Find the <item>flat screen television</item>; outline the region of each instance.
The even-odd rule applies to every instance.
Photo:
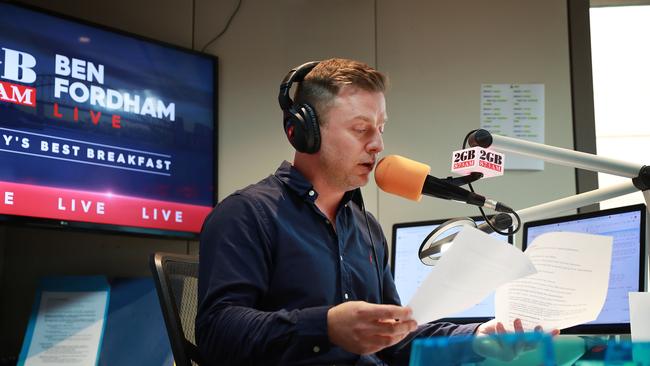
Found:
[[[562,330],[562,334],[591,334],[614,333],[630,333],[630,323],[628,292],[645,292],[646,266],[646,206],[642,204],[634,205],[588,213],[572,215],[528,222],[524,224],[523,233],[523,250],[533,243],[534,239],[540,235],[549,232],[573,232],[611,236],[613,240],[612,257],[608,290],[604,305],[597,318],[593,321]]]
[[[5,220],[61,226],[187,237],[196,237],[204,219],[216,202],[216,79],[217,61],[215,57],[31,8],[0,2],[0,217]]]
[[[391,257],[391,270],[400,299],[403,305],[407,305],[421,284],[433,268],[422,263],[419,258],[419,249],[424,239],[436,228],[449,219],[438,219],[425,221],[397,223],[392,226]],[[468,309],[459,312],[443,320],[462,323],[484,322],[495,316],[494,301],[494,292],[480,302]],[[508,243],[512,243],[512,236],[504,236],[497,233],[491,235]],[[458,232],[460,229],[449,229],[441,238]],[[485,221],[481,217],[471,217],[479,225]]]

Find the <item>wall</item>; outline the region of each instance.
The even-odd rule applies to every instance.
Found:
[[[546,87],[546,144],[572,148],[571,106],[566,6],[565,0],[424,1],[350,0],[245,0],[226,34],[205,50],[219,57],[219,94],[218,189],[220,198],[273,172],[282,159],[292,160],[292,150],[285,140],[281,127],[281,116],[276,97],[280,80],[291,67],[305,61],[334,57],[355,58],[376,66],[391,77],[392,87],[387,97],[389,120],[385,136],[386,154],[401,154],[431,165],[433,175],[448,176],[450,151],[458,148],[467,132],[479,125],[480,83],[544,83]],[[106,274],[110,276],[139,276],[148,274],[147,255],[156,250],[197,253],[196,242],[0,226],[0,294],[0,356],[16,354],[20,347],[38,276],[57,274]],[[28,3],[181,46],[199,49],[222,30],[237,1],[184,0],[91,2],[78,0],[61,2],[30,0]],[[476,187],[481,193],[503,200],[516,209],[575,193],[574,169],[547,165],[543,172],[512,172],[503,177],[477,183]],[[418,204],[380,193],[372,182],[364,191],[368,208],[378,216],[388,236],[394,222],[477,214],[475,210],[457,203],[426,198]]]
[[[275,97],[280,80],[289,67],[310,60],[336,56],[356,58],[376,66],[391,77],[391,89],[387,97],[389,121],[385,135],[386,154],[400,154],[431,164],[434,175],[449,176],[450,152],[459,148],[466,133],[479,124],[480,83],[544,83],[546,87],[546,144],[573,148],[566,3],[562,1],[501,1],[496,2],[419,1],[341,1],[285,1],[272,3],[245,1],[228,33],[206,50],[220,56],[220,106],[219,186],[220,198],[273,172],[279,159],[291,159],[291,149],[285,141],[280,125],[281,116]],[[515,209],[575,194],[574,169],[548,165],[543,172],[513,172],[504,177],[476,184],[481,192],[508,202]],[[377,214],[389,238],[393,222],[478,214],[476,210],[456,203],[425,198],[418,204],[380,193],[372,182],[364,191],[368,207]],[[196,45],[200,47],[215,33],[221,30],[224,14],[216,15],[225,5],[197,3]]]
[[[449,176],[451,152],[460,148],[466,132],[479,127],[480,103],[480,84],[485,83],[545,83],[546,144],[572,148],[571,104],[566,6],[564,1],[501,0],[497,2],[469,2],[448,1],[426,2],[410,0],[398,2],[380,1],[378,9],[378,66],[389,73],[393,81],[393,88],[388,99],[390,125],[386,133],[386,153],[404,155],[431,165],[433,174],[442,177]],[[546,164],[544,171],[533,172],[509,171],[504,176],[477,182],[474,187],[484,195],[504,201],[516,210],[557,198],[575,194],[573,169]],[[379,194],[379,211],[384,230],[389,230],[393,222],[464,215],[479,215],[478,210],[453,202],[425,198],[419,203],[404,202],[399,198]]]

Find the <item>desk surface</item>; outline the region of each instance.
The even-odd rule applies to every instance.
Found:
[[[601,335],[593,336],[563,335],[552,337],[538,333],[529,333],[521,335],[512,334],[490,337],[457,337],[422,339],[414,342],[409,366],[431,365],[433,361],[437,365],[449,366],[456,365],[505,366],[532,365],[575,365],[579,366],[608,365],[633,365],[650,366],[650,343],[632,343],[628,335],[605,336]]]

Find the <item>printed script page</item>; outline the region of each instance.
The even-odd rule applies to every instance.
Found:
[[[536,325],[541,325],[545,330],[562,329],[594,320],[596,319],[604,304],[608,288],[612,251],[612,237],[569,232],[552,232],[541,235],[534,240],[525,253],[537,270],[537,273],[504,285],[497,290],[495,300],[496,316],[508,329],[512,329],[512,323],[515,318],[521,318],[526,331],[533,330]]]

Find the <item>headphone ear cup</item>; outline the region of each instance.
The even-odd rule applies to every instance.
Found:
[[[305,123],[306,139],[306,153],[315,153],[319,151],[321,143],[321,139],[320,128],[318,118],[316,112],[311,105],[307,104],[301,104],[300,108],[303,113]]]
[[[298,104],[296,109],[292,108],[286,113],[285,120],[285,132],[291,144],[297,151],[310,154],[316,153],[319,149],[321,140],[319,126],[316,114],[313,108],[307,104]]]
[[[303,116],[292,108],[291,108],[286,112],[284,125],[285,127],[285,133],[290,143],[296,150],[301,152],[305,152],[306,145],[305,128],[305,124]]]

